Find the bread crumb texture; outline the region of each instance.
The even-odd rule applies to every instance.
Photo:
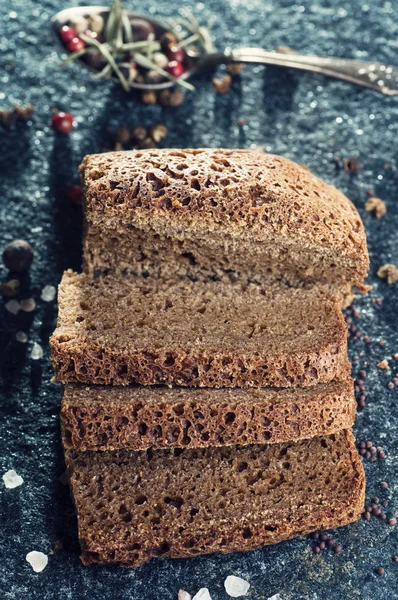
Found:
[[[281,442],[331,433],[351,427],[355,416],[356,406],[352,379],[341,382],[334,382],[303,388],[278,389],[274,388],[251,389],[229,388],[218,389],[172,388],[156,386],[86,386],[79,384],[69,384],[65,386],[61,412],[63,446],[69,449],[98,451],[120,449],[141,450],[149,448],[223,446]]]
[[[331,296],[330,290],[317,287],[310,289],[290,289],[283,286],[233,285],[215,281],[199,282],[117,277],[111,275],[95,279],[69,271],[64,274],[59,290],[59,311],[58,326],[51,339],[52,358],[58,380],[64,383],[73,382],[120,385],[132,383],[177,385],[196,387],[300,387],[347,378],[350,372],[347,350],[346,327],[341,311],[341,302]]]
[[[120,563],[135,567],[153,557],[164,556],[176,557],[191,556],[213,552],[227,552],[249,549],[283,540],[315,530],[341,526],[359,518],[364,504],[364,472],[351,431],[346,431],[292,443],[197,449],[151,450],[143,452],[66,452],[66,460],[78,517],[79,536],[82,550],[82,561],[86,564],[99,562]]]

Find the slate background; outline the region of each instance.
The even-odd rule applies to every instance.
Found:
[[[84,155],[110,145],[108,128],[165,122],[170,132],[165,145],[178,147],[201,146],[247,147],[261,145],[268,151],[283,154],[309,166],[311,170],[347,193],[360,209],[368,234],[372,265],[370,281],[375,287],[369,296],[356,302],[362,313],[356,325],[373,340],[369,345],[358,339],[350,342],[351,357],[362,354],[354,364],[354,376],[367,360],[369,403],[358,415],[355,429],[359,440],[370,440],[386,449],[387,459],[365,464],[368,480],[368,497],[390,498],[389,517],[398,510],[397,483],[398,392],[385,389],[392,375],[375,367],[375,363],[398,352],[397,329],[398,305],[397,286],[388,286],[374,276],[379,264],[398,261],[397,154],[398,100],[323,78],[271,68],[247,67],[226,96],[215,96],[206,76],[197,81],[197,89],[180,108],[146,107],[111,84],[91,80],[88,73],[73,65],[63,70],[59,69],[59,53],[48,30],[51,14],[64,7],[59,0],[2,0],[0,8],[0,108],[9,108],[14,103],[32,102],[36,109],[31,123],[0,131],[0,245],[16,238],[26,238],[35,248],[35,261],[21,295],[37,299],[35,313],[13,316],[0,306],[2,373],[0,408],[0,475],[12,467],[25,478],[24,486],[8,491],[0,482],[0,599],[175,600],[179,586],[193,593],[207,585],[214,600],[226,600],[223,582],[227,574],[238,574],[251,581],[250,599],[261,600],[279,592],[283,600],[349,599],[388,600],[398,599],[398,565],[390,559],[398,550],[397,531],[374,517],[334,532],[335,539],[345,547],[339,556],[329,550],[315,557],[308,537],[247,553],[182,560],[157,560],[135,571],[108,567],[83,568],[79,562],[75,520],[67,489],[58,480],[64,469],[58,431],[59,388],[50,383],[52,372],[48,357],[48,338],[54,326],[57,305],[39,300],[44,284],[57,284],[65,267],[80,268],[80,214],[64,198],[66,184],[77,180],[77,166]],[[219,46],[241,44],[272,48],[283,43],[303,52],[352,57],[398,63],[398,21],[393,2],[357,0],[337,4],[334,0],[290,2],[286,0],[212,0],[195,4],[182,0],[175,7],[165,0],[149,5],[144,0],[130,1],[125,6],[160,17],[172,16],[179,6],[190,6],[203,23],[214,18],[213,30]],[[52,107],[72,112],[78,124],[70,136],[56,136],[49,126]],[[48,553],[58,539],[64,548],[55,552],[43,573],[35,574],[25,560],[26,553],[34,549]],[[368,187],[387,202],[388,213],[381,221],[362,211]],[[331,157],[358,157],[363,167],[356,177],[335,169]],[[45,348],[45,359],[34,362],[29,356],[35,340]],[[24,345],[14,339],[17,330],[27,331],[30,340]],[[383,297],[382,307],[372,305],[371,297]],[[387,570],[383,577],[376,576],[375,569],[381,565]],[[391,485],[386,493],[378,487],[383,479]],[[239,128],[237,118],[245,118],[246,124]],[[0,277],[6,279],[5,268],[0,266]],[[378,339],[387,342],[383,349],[377,343]]]

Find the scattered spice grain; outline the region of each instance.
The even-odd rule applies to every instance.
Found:
[[[29,103],[25,105],[14,105],[13,110],[14,113],[17,120],[21,120],[26,122],[32,118],[34,112],[34,108],[32,104]]]
[[[168,132],[168,130],[166,126],[162,124],[156,124],[150,128],[150,135],[153,140],[157,143],[161,141],[163,138],[167,136]]]
[[[389,364],[387,360],[385,359],[381,360],[376,366],[380,369],[386,370],[390,370]]]
[[[167,105],[173,107],[179,106],[183,103],[185,99],[185,95],[183,90],[180,88],[175,88],[170,94]]]
[[[226,73],[221,79],[219,78],[213,78],[212,80],[212,84],[214,89],[216,93],[220,94],[224,94],[228,92],[230,88],[232,82],[232,78],[230,74]]]
[[[351,174],[355,174],[359,172],[361,167],[360,162],[359,160],[353,157],[350,157],[345,160],[344,165],[344,170],[349,173]]]
[[[65,135],[69,134],[72,130],[74,125],[74,119],[72,114],[63,112],[56,112],[53,116],[51,122],[51,126],[56,133],[65,134]]]
[[[243,68],[243,64],[241,63],[232,63],[227,66],[227,72],[233,76],[239,75],[241,72]]]
[[[379,268],[377,272],[377,276],[382,279],[386,279],[389,285],[394,284],[397,280],[398,282],[398,267],[394,264],[393,264],[388,263],[383,265]]]
[[[12,298],[16,296],[18,292],[19,286],[19,281],[16,279],[11,279],[11,280],[1,283],[0,284],[0,294],[6,297]]]
[[[375,217],[379,219],[385,215],[387,211],[387,207],[383,200],[379,198],[374,197],[370,197],[365,203],[364,207],[366,211],[374,213]]]
[[[138,142],[142,141],[146,139],[148,135],[147,129],[143,127],[135,127],[131,132],[131,136],[132,140]]]
[[[118,143],[124,144],[123,145],[128,143],[129,142],[131,138],[131,134],[129,130],[125,127],[120,127],[115,131],[114,135],[114,139],[115,143],[120,142]]]
[[[144,104],[153,105],[151,104],[156,104],[157,99],[156,94],[154,91],[146,91],[141,95],[141,99]]]
[[[4,265],[9,271],[17,273],[23,273],[29,269],[33,261],[34,253],[32,246],[24,240],[18,239],[7,244],[4,249],[2,257]]]

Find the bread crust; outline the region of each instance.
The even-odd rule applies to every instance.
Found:
[[[304,281],[326,281],[349,285],[365,292],[364,280],[369,266],[364,227],[356,208],[340,191],[317,178],[307,170],[286,158],[252,150],[201,149],[195,150],[152,149],[85,156],[80,168],[85,190],[85,230],[84,251],[86,272],[101,272],[107,269],[165,274],[165,263],[175,271],[195,276],[222,276],[232,273],[239,278],[263,282],[267,280],[286,279],[292,286]],[[283,251],[276,256],[276,249]]]

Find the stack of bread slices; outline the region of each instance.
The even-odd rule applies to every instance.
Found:
[[[290,160],[257,151],[208,149],[200,150],[146,150],[86,156],[81,167],[85,196],[84,274],[65,272],[59,290],[59,319],[50,344],[57,379],[64,384],[61,416],[63,444],[77,516],[83,563],[116,562],[135,567],[157,556],[181,557],[254,548],[317,530],[345,525],[359,518],[364,502],[364,475],[351,430],[356,408],[347,349],[347,332],[341,308],[350,302],[355,290],[364,292],[368,261],[364,228],[354,205],[342,194]]]

